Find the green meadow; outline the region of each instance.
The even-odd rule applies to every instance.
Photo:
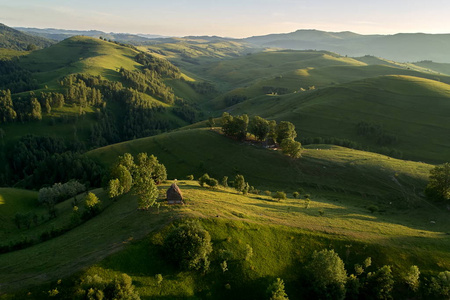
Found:
[[[38,204],[38,192],[10,187],[0,187],[0,247],[11,246],[30,241],[29,245],[0,254],[0,299],[48,299],[51,290],[57,290],[60,299],[71,298],[80,279],[88,275],[98,275],[110,280],[124,272],[130,275],[142,299],[263,299],[268,286],[277,278],[285,280],[287,293],[291,299],[309,298],[305,268],[315,250],[334,249],[344,261],[348,275],[355,273],[354,266],[371,256],[373,265],[365,271],[373,272],[385,265],[391,265],[397,284],[394,297],[401,299],[404,273],[413,265],[417,265],[424,276],[430,276],[450,269],[450,226],[446,204],[425,198],[424,191],[434,165],[449,161],[450,103],[450,65],[425,61],[414,63],[400,63],[372,56],[346,57],[327,51],[297,51],[255,48],[243,42],[214,39],[175,38],[147,46],[133,47],[77,35],[42,50],[22,53],[11,50],[0,50],[0,58],[18,57],[19,65],[32,73],[40,88],[34,92],[65,92],[59,83],[64,76],[81,73],[127,84],[118,71],[122,67],[129,71],[140,70],[145,67],[134,60],[140,50],[170,61],[180,68],[181,78],[169,79],[159,73],[162,82],[173,90],[173,104],[167,104],[144,92],[135,92],[140,98],[134,109],[144,111],[152,106],[157,112],[125,120],[124,103],[106,97],[102,107],[79,107],[68,103],[43,115],[41,121],[29,121],[1,124],[0,172],[7,174],[7,164],[19,139],[27,134],[64,138],[66,142],[84,142],[88,150],[85,154],[108,172],[121,154],[145,152],[156,157],[167,168],[168,180],[159,185],[158,203],[147,210],[138,210],[138,199],[132,192],[111,200],[105,188],[90,187],[101,201],[101,213],[89,219],[74,223],[74,204],[84,211],[84,193],[56,204],[57,216],[51,219],[46,207]],[[293,122],[300,139],[313,141],[303,146],[302,157],[294,159],[283,154],[281,149],[266,148],[251,137],[244,142],[225,137],[218,126],[223,112],[238,115],[260,116],[270,120]],[[210,233],[213,245],[210,270],[205,274],[195,271],[181,270],[168,262],[163,246],[164,239],[173,227],[194,220]],[[153,128],[140,128],[142,133],[156,134],[94,149],[90,144],[94,126],[102,122],[102,135],[126,130],[126,124],[136,126],[153,118],[158,125]],[[166,205],[165,191],[176,180],[184,195],[185,205]],[[220,182],[227,175],[229,187],[201,188],[196,179],[206,173]],[[364,121],[385,136],[395,137],[394,141],[383,144],[374,136],[361,134],[357,128]],[[237,174],[243,175],[254,192],[243,196],[231,187]],[[323,143],[333,139],[353,141],[359,150]],[[36,216],[30,226],[16,226],[15,221],[18,214]],[[278,201],[270,196],[279,190],[287,193],[287,199]],[[99,112],[110,112],[114,121],[99,118]],[[241,97],[232,106],[227,100],[234,95]],[[215,125],[209,128],[207,118],[215,116]],[[208,82],[204,91],[194,83]],[[159,284],[155,277],[158,273],[164,278]],[[22,96],[25,92],[13,95],[13,101]],[[378,153],[395,153],[396,158]],[[220,266],[227,260],[228,270]]]
[[[444,212],[430,206],[420,212],[399,210],[392,208],[385,212],[370,213],[367,209],[354,205],[358,197],[348,197],[337,199],[313,194],[309,208],[305,208],[303,196],[298,199],[290,198],[278,202],[270,197],[259,195],[244,196],[229,188],[210,189],[200,187],[197,182],[178,180],[187,204],[183,206],[167,206],[163,200],[160,209],[153,208],[149,211],[137,211],[135,197],[125,196],[112,203],[98,216],[61,236],[20,251],[1,255],[0,279],[2,291],[12,291],[18,288],[37,297],[42,297],[48,289],[58,288],[63,294],[74,278],[69,275],[96,274],[110,279],[121,273],[130,274],[142,299],[159,298],[196,298],[259,297],[273,278],[282,277],[287,283],[287,291],[292,297],[303,295],[297,279],[313,251],[325,248],[335,249],[344,261],[350,273],[354,263],[359,263],[367,257],[372,257],[373,269],[387,263],[392,266],[397,277],[412,264],[418,265],[423,273],[433,272],[450,268],[450,257],[447,250],[450,242],[447,233],[450,229]],[[161,248],[161,243],[172,223],[187,219],[196,219],[211,234],[213,243],[211,271],[204,276],[197,272],[179,270],[166,264]],[[228,259],[229,270],[223,273],[219,266],[224,251],[232,256]],[[245,260],[247,244],[253,249],[251,259]],[[155,274],[162,274],[164,279],[161,287],[156,283]],[[36,283],[48,282],[43,288],[32,288]],[[163,193],[170,182],[159,187]],[[56,282],[62,278],[61,286]],[[101,197],[102,191],[95,191]],[[225,289],[227,283],[232,289]]]

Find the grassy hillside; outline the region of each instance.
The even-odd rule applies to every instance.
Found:
[[[0,223],[2,228],[2,232],[0,234],[0,239],[5,240],[5,233],[7,232],[14,231],[15,227],[13,221],[14,215],[18,212],[23,212],[25,213],[35,209],[37,201],[37,192],[32,191],[15,189],[11,188],[0,188]]]
[[[361,121],[370,122],[382,126],[385,131],[398,137],[398,142],[388,146],[402,151],[407,159],[441,162],[450,160],[448,149],[449,145],[446,137],[450,126],[448,115],[450,108],[450,88],[448,84],[422,78],[407,76],[382,76],[374,78],[362,80],[311,92],[293,94],[280,97],[273,97],[265,96],[246,101],[233,107],[232,114],[247,113],[280,120],[287,120],[294,123],[301,137],[333,137],[349,139],[373,148],[380,148],[373,139],[357,135],[356,125]]]
[[[417,200],[417,195],[411,193],[410,188],[415,186],[418,194],[423,188],[431,166],[426,164],[397,160],[381,155],[338,147],[314,147],[305,150],[301,159],[294,160],[276,151],[269,150],[248,144],[243,144],[225,137],[214,131],[203,129],[193,129],[170,133],[108,146],[91,151],[87,155],[106,166],[111,165],[118,155],[128,152],[134,154],[141,152],[147,152],[155,155],[167,166],[169,177],[183,179],[186,175],[193,174],[198,177],[206,172],[213,177],[220,179],[224,176],[229,176],[230,182],[237,173],[243,174],[249,183],[260,189],[284,189],[290,192],[294,191],[301,187],[326,192],[333,191],[373,197],[384,203],[395,201],[400,206],[412,204]]]
[[[117,72],[120,67],[130,70],[136,69],[139,64],[132,58],[138,53],[135,50],[102,40],[87,37],[77,36],[65,40],[52,47],[31,54],[21,58],[21,65],[25,68],[35,73],[40,83],[55,87],[57,79],[66,75],[74,73],[87,73],[93,75],[100,75],[110,80],[116,80],[120,78]]]
[[[265,52],[257,53],[233,59],[215,62],[192,70],[199,73],[206,78],[215,81],[226,83],[231,87],[242,87],[263,79],[270,78],[281,75],[289,71],[310,67],[320,67],[334,65],[339,65],[356,66],[365,64],[351,58],[342,57],[333,53],[322,51],[271,51]]]
[[[347,200],[339,200],[318,196],[312,199],[310,208],[304,209],[304,199],[289,199],[279,202],[274,201],[268,197],[255,195],[243,196],[230,189],[213,190],[199,187],[196,182],[188,181],[178,181],[188,204],[183,206],[162,206],[159,210],[137,211],[134,197],[126,196],[113,203],[100,215],[62,236],[21,251],[0,255],[0,287],[3,292],[21,289],[24,296],[29,290],[34,297],[45,298],[47,290],[57,287],[61,292],[71,292],[66,289],[77,276],[69,278],[67,276],[79,270],[85,270],[87,274],[97,274],[108,278],[124,272],[130,275],[143,298],[203,298],[226,299],[232,296],[240,299],[244,297],[259,298],[273,278],[280,277],[286,280],[288,293],[292,297],[298,297],[303,294],[298,281],[301,271],[313,251],[328,248],[335,249],[345,261],[347,270],[352,273],[353,264],[360,263],[368,256],[372,257],[373,269],[385,264],[392,265],[397,276],[412,264],[418,265],[423,273],[448,269],[450,260],[448,251],[449,240],[444,234],[450,230],[445,214],[433,208],[404,212],[392,208],[382,214],[371,214],[365,208],[351,206]],[[161,243],[168,230],[168,224],[181,218],[195,218],[210,232],[213,242],[211,271],[205,276],[193,271],[181,272],[167,264],[161,252]],[[218,268],[222,258],[221,250],[225,250],[232,255],[228,260],[229,271],[224,273]],[[254,250],[250,260],[244,260],[247,244]],[[164,279],[161,287],[156,284],[154,274],[162,274]],[[47,282],[53,282],[49,285],[33,289],[28,288]],[[171,182],[159,187],[163,192]],[[226,282],[232,286],[231,290],[224,289]],[[55,282],[62,278],[62,286]],[[104,192],[96,191],[100,197]],[[324,211],[323,217],[318,213]]]

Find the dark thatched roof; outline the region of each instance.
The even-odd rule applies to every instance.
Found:
[[[176,183],[173,183],[169,188],[167,191],[167,200],[170,201],[180,201],[180,203],[183,199],[183,196],[181,191],[179,187],[178,187]]]

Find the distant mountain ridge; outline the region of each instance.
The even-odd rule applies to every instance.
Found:
[[[450,34],[402,33],[391,35],[383,35],[379,34],[367,35],[360,34],[349,31],[337,32],[330,32],[311,29],[301,29],[291,33],[271,34],[240,39],[215,36],[189,36],[178,38],[149,34],[107,33],[102,31],[94,30],[85,31],[48,28],[46,29],[16,27],[16,29],[33,35],[59,41],[75,35],[81,35],[93,37],[102,37],[114,41],[118,41],[138,45],[146,45],[164,43],[170,43],[188,40],[192,42],[198,40],[203,42],[220,41],[233,41],[244,42],[259,48],[276,48],[298,50],[323,50],[335,52],[339,54],[355,57],[371,55],[401,62],[416,62],[426,60],[444,63],[450,63]]]
[[[347,31],[343,32],[330,32],[315,30],[299,30],[290,33],[274,34],[246,38],[243,40],[259,47],[272,47],[297,50],[308,50],[308,49],[332,51],[342,55],[357,56],[371,55],[385,58],[401,62],[412,62],[424,60],[431,60],[439,62],[450,62],[450,34],[401,33],[390,35],[363,35]]]
[[[96,30],[72,30],[49,28],[42,29],[38,28],[16,27],[14,28],[18,30],[30,34],[58,41],[61,41],[67,38],[74,36],[80,35],[97,38],[102,37],[113,41],[117,41],[137,44],[142,43],[149,43],[153,39],[166,38],[160,35],[142,34],[116,33],[107,33],[102,31]]]
[[[0,48],[4,48],[16,50],[27,50],[35,47],[30,46],[33,45],[39,48],[45,48],[55,43],[45,38],[30,35],[22,32],[12,28],[0,23]]]

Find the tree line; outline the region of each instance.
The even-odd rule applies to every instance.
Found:
[[[228,112],[224,112],[221,119],[223,133],[228,136],[242,141],[246,139],[248,134],[252,134],[259,142],[267,142],[270,144],[278,144],[282,149],[283,153],[294,158],[300,157],[302,149],[300,143],[295,140],[297,133],[295,130],[295,126],[290,122],[286,121],[282,121],[278,123],[274,120],[267,120],[258,116],[254,116],[250,121],[249,116],[245,114],[233,117]]]

